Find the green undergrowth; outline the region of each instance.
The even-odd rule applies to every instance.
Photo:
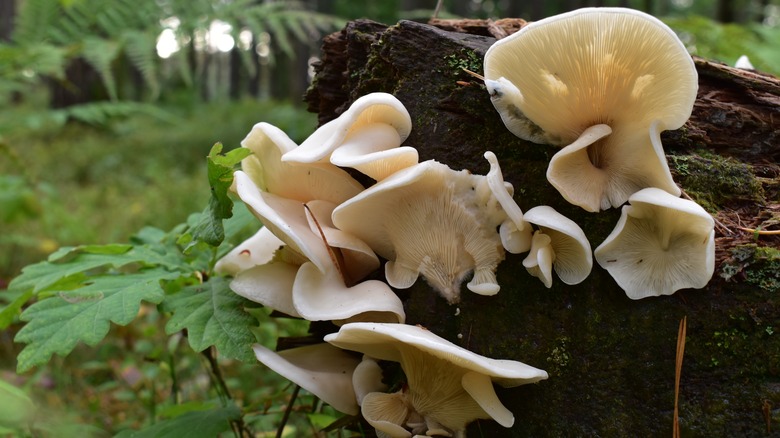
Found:
[[[63,126],[45,123],[47,113],[43,112],[34,117],[23,108],[8,113],[3,120],[19,122],[4,124],[0,133],[0,288],[19,272],[21,267],[39,260],[60,246],[87,243],[104,243],[122,241],[146,224],[166,229],[182,221],[190,213],[201,209],[208,197],[205,158],[214,142],[222,142],[227,150],[236,147],[256,122],[265,121],[277,125],[297,141],[301,141],[315,126],[315,117],[288,103],[246,100],[238,102],[213,103],[160,108],[169,115],[164,119],[138,114],[114,120],[105,125],[97,126],[71,122]]]
[[[719,275],[726,280],[741,280],[772,293],[780,293],[780,251],[776,248],[760,246],[755,244],[736,246],[730,250],[730,258],[723,263]]]

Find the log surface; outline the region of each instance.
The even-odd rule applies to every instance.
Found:
[[[501,291],[494,297],[477,296],[463,287],[461,304],[450,306],[422,281],[400,294],[404,299],[409,324],[420,324],[455,343],[485,356],[518,360],[549,371],[550,379],[534,385],[498,391],[499,397],[516,416],[515,426],[507,430],[488,420],[471,425],[469,436],[660,436],[672,433],[678,321],[687,316],[687,336],[679,396],[679,423],[684,436],[780,436],[780,237],[745,232],[738,227],[776,229],[780,216],[780,82],[776,77],[695,58],[700,80],[699,94],[690,120],[679,130],[664,132],[662,139],[673,175],[685,193],[705,207],[716,218],[717,256],[715,275],[705,290],[680,290],[676,295],[631,301],[604,270],[596,265],[589,279],[577,286],[566,286],[556,277],[550,290],[525,272],[521,262],[525,255],[508,255],[497,270]],[[496,152],[506,180],[515,186],[515,198],[524,211],[536,205],[549,205],[581,225],[594,249],[611,231],[620,215],[617,208],[593,215],[568,204],[546,181],[545,172],[555,147],[526,143],[505,129],[483,85],[461,68],[481,73],[483,56],[496,37],[511,33],[523,26],[523,20],[485,21],[437,21],[434,25],[403,21],[392,27],[360,19],[325,39],[315,80],[306,97],[310,110],[318,113],[321,123],[335,118],[358,97],[376,91],[392,93],[404,103],[412,116],[413,132],[404,144],[418,148],[421,160],[434,159],[453,167],[485,175],[489,167],[483,156],[485,150]]]

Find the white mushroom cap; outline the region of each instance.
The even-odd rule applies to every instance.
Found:
[[[426,161],[395,173],[340,205],[334,211],[332,217],[336,227],[358,237],[365,242],[379,255],[389,260],[385,270],[388,283],[392,286],[402,288],[410,287],[420,274],[451,303],[459,301],[460,283],[471,270],[475,273],[468,287],[474,292],[489,295],[499,292],[494,272],[504,255],[499,236],[495,231],[500,222],[495,215],[488,215],[481,206],[485,203],[477,197],[475,188],[479,185],[480,178],[465,171],[457,172],[438,162]]]
[[[401,142],[398,132],[393,126],[382,123],[373,123],[359,129],[347,137],[341,146],[334,150],[330,158],[331,163],[338,166],[353,168],[378,181],[401,169],[417,164],[419,158],[417,149],[409,146],[399,146]]]
[[[237,193],[253,214],[259,218],[265,227],[286,244],[290,249],[312,261],[323,273],[330,260],[330,255],[321,237],[312,233],[306,216],[305,209],[302,202],[260,191],[251,178],[241,170],[234,173],[234,179]]]
[[[299,268],[292,287],[292,300],[298,314],[305,319],[312,321],[317,320],[329,320],[338,323],[345,320],[351,320],[402,323],[406,320],[402,302],[387,284],[377,280],[367,280],[350,287],[346,286],[334,266],[322,272],[314,264],[307,262]]]
[[[629,198],[629,205],[623,207],[620,219],[614,230],[594,252],[597,262],[608,271],[630,298],[638,299],[650,296],[669,295],[682,288],[701,288],[706,286],[714,272],[715,245],[714,240],[714,220],[704,209],[694,202],[676,197],[660,189],[648,188],[637,192]]]
[[[374,392],[385,392],[389,387],[382,382],[383,378],[383,372],[377,361],[369,356],[364,355],[362,360],[355,369],[352,379],[358,405],[362,405],[362,401],[367,394]]]
[[[491,417],[507,428],[512,426],[515,417],[497,399],[492,383],[497,383],[505,387],[512,387],[542,380],[548,377],[546,372],[516,361],[485,358],[450,342],[421,327],[400,324],[354,323],[342,326],[338,333],[326,335],[325,341],[341,348],[362,352],[374,358],[400,362],[408,380],[409,402],[419,414],[452,430],[460,430],[473,419]],[[370,399],[366,396],[364,406]],[[443,405],[436,406],[437,401]]]
[[[278,196],[303,202],[316,199],[339,203],[359,193],[364,188],[346,172],[331,164],[296,165],[282,162],[282,154],[295,149],[296,145],[285,133],[275,126],[265,123],[257,123],[241,143],[243,147],[250,149],[254,153],[242,160],[242,168],[262,191],[272,193]]]
[[[251,237],[235,247],[218,261],[215,265],[214,270],[219,274],[235,276],[239,272],[255,266],[267,263],[272,259],[274,254],[284,243],[274,235],[269,229],[262,227]]]
[[[256,356],[259,361],[279,374],[320,398],[338,411],[351,415],[356,415],[359,411],[352,383],[353,372],[360,362],[359,358],[329,344],[324,343],[275,352],[256,343],[253,347]]]
[[[636,10],[621,8],[584,8],[533,22],[514,34],[493,44],[485,55],[484,68],[487,87],[502,118],[509,129],[522,138],[561,145],[572,143],[589,125],[606,124],[614,128],[623,125],[635,125],[636,129],[646,130],[655,119],[660,122],[659,130],[679,128],[690,117],[698,86],[697,73],[691,57],[673,31],[658,19]]]
[[[580,283],[590,274],[593,264],[590,244],[581,228],[574,222],[548,206],[537,206],[527,211],[523,219],[541,228],[533,236],[532,248],[529,255],[523,262],[531,274],[542,279],[546,287],[550,288],[552,283],[551,272],[552,267],[564,283],[571,285]]]
[[[239,272],[230,283],[231,290],[243,297],[293,317],[301,317],[293,303],[293,286],[299,267],[299,265],[277,261],[253,267]]]
[[[364,128],[370,129],[378,124],[384,124],[393,127],[397,132],[395,147],[399,146],[408,136],[412,129],[411,120],[408,112],[401,102],[391,94],[385,93],[372,93],[358,98],[344,113],[337,118],[321,126],[296,149],[286,152],[282,160],[293,162],[304,163],[327,162],[332,152],[344,143],[348,136]]]
[[[547,172],[548,181],[571,203],[592,212],[620,206],[635,192],[647,187],[657,187],[677,196],[682,193],[672,178],[661,143],[658,120],[650,123],[649,130],[631,130],[624,126],[613,129],[603,124],[592,126],[586,129],[576,141],[557,152],[551,160]]]

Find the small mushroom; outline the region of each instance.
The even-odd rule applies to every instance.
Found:
[[[417,149],[409,146],[400,146],[400,138],[395,128],[390,125],[382,123],[373,123],[360,128],[346,138],[340,147],[334,150],[330,158],[331,163],[338,166],[353,168],[378,181],[401,169],[411,166],[418,163],[419,158]]]
[[[645,187],[658,187],[678,195],[660,146],[660,131],[680,128],[690,116],[698,87],[697,73],[690,55],[671,29],[656,18],[638,11],[622,8],[584,8],[531,23],[516,33],[495,43],[486,53],[484,65],[486,86],[504,123],[515,135],[530,141],[567,147],[556,155],[548,171],[549,180],[569,201],[590,211],[619,206],[635,191]],[[570,157],[558,157],[558,154],[575,154]],[[590,191],[582,195],[586,186]]]
[[[282,154],[296,149],[296,145],[281,129],[266,123],[257,123],[241,143],[243,147],[250,149],[254,153],[242,160],[242,168],[260,190],[285,198],[305,202],[315,199],[339,203],[359,193],[364,188],[343,170],[329,163],[300,165],[282,162]]]
[[[479,418],[492,418],[505,427],[512,427],[515,416],[498,400],[493,387],[493,382],[507,388],[535,382],[548,378],[547,372],[516,361],[489,359],[450,343],[422,327],[401,324],[353,323],[343,325],[338,332],[325,337],[326,341],[340,348],[362,352],[372,358],[399,362],[407,379],[407,383],[402,390],[394,394],[370,393],[363,398],[361,410],[365,418],[379,430],[394,436],[411,436],[411,434],[461,434],[468,423]]]
[[[539,277],[547,288],[552,287],[552,267],[564,283],[571,285],[581,283],[589,274],[593,265],[590,244],[581,228],[574,222],[548,206],[538,206],[526,211],[524,219],[540,228],[533,235],[530,253],[522,263],[531,275]]]
[[[400,101],[392,95],[387,93],[371,93],[357,99],[348,109],[337,118],[321,126],[298,147],[285,153],[283,160],[289,162],[304,163],[327,162],[335,149],[359,136],[373,144],[366,149],[373,152],[384,149],[397,148],[408,137],[412,127],[409,113]],[[392,130],[382,129],[388,125]]]
[[[458,302],[460,297],[460,284],[469,272],[475,273],[467,287],[474,292],[485,295],[493,295],[499,290],[494,271],[505,255],[496,227],[506,219],[506,213],[498,214],[497,206],[489,211],[483,207],[490,202],[483,198],[491,192],[477,189],[486,186],[483,176],[473,175],[465,171],[457,172],[438,162],[426,161],[399,171],[338,206],[333,212],[332,219],[337,228],[356,236],[367,244],[378,254],[388,260],[385,269],[387,281],[392,287],[409,288],[421,273],[431,286],[452,304]]]
[[[651,296],[669,295],[682,288],[704,288],[713,275],[715,254],[714,229],[714,220],[704,209],[694,202],[676,197],[660,189],[646,188],[629,197],[629,205],[623,207],[619,221],[614,230],[594,252],[597,263],[607,270],[631,299],[639,299]]]
[[[513,187],[511,183],[505,182],[496,156],[493,152],[488,151],[483,155],[490,165],[490,170],[486,176],[485,179],[494,197],[500,205],[507,218],[501,223],[499,231],[502,244],[507,251],[514,254],[525,252],[529,250],[531,245],[531,237],[532,231],[530,227],[524,219],[522,211],[513,198]]]
[[[285,244],[273,234],[269,229],[262,227],[257,233],[234,248],[216,263],[214,269],[219,274],[235,276],[239,272],[255,266],[264,264],[270,262],[276,251]]]
[[[338,411],[351,415],[356,415],[359,411],[352,382],[353,374],[360,361],[358,357],[326,343],[322,343],[275,352],[259,344],[254,344],[253,349],[258,360],[269,368],[318,397]]]

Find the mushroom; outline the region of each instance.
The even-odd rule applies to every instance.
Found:
[[[360,149],[362,154],[398,147],[408,136],[412,129],[409,113],[400,101],[389,93],[371,93],[357,99],[348,109],[337,118],[321,126],[298,147],[285,153],[282,160],[289,162],[304,163],[327,162],[336,148],[346,143],[352,148]],[[354,147],[362,141],[368,141],[372,143],[364,147]],[[388,130],[384,127],[394,128]]]
[[[523,218],[522,211],[513,198],[513,188],[512,184],[504,181],[503,176],[496,155],[490,151],[486,151],[484,156],[490,165],[490,170],[486,176],[485,180],[493,195],[507,216],[507,219],[502,222],[499,229],[499,234],[504,248],[511,253],[515,254],[525,252],[529,250],[531,245],[531,228]]]
[[[385,274],[389,285],[399,288],[408,288],[417,280],[419,273],[451,304],[459,301],[461,281],[473,270],[473,277],[467,288],[481,295],[494,295],[499,289],[495,276],[495,269],[504,256],[501,240],[495,229],[508,218],[488,189],[484,176],[473,175],[466,171],[457,172],[436,161],[427,161],[398,171],[338,206],[333,212],[332,219],[336,227],[357,237],[368,244],[377,254],[386,259]]]
[[[419,158],[417,149],[409,146],[400,146],[400,138],[397,131],[390,125],[382,123],[373,123],[360,128],[346,138],[340,147],[334,150],[330,158],[331,163],[338,166],[353,168],[378,181],[401,169],[411,166],[418,163]]]
[[[619,221],[614,230],[594,252],[597,263],[607,270],[631,299],[639,299],[651,296],[669,295],[682,288],[704,288],[714,273],[715,244],[714,239],[714,220],[704,209],[694,202],[676,197],[656,188],[646,188],[629,197],[629,205],[623,207]]]
[[[561,281],[569,285],[578,284],[588,276],[592,268],[592,258],[590,244],[581,228],[574,222],[548,206],[537,206],[527,211],[524,216],[525,220],[539,227],[533,234],[531,247],[529,255],[524,259],[523,264],[531,275],[539,277],[547,288],[552,287],[552,270],[553,266]]]
[[[576,157],[552,159],[547,178],[569,201],[590,211],[619,206],[635,191],[645,187],[658,187],[678,195],[679,191],[673,183],[660,144],[660,131],[680,128],[690,116],[698,87],[698,78],[692,59],[673,31],[656,18],[635,10],[620,8],[584,8],[531,23],[516,33],[495,43],[486,53],[484,65],[486,85],[495,106],[509,130],[520,137],[533,142],[569,146],[558,154],[576,153]],[[589,192],[583,196],[581,186],[588,186]]]
[[[492,418],[505,427],[512,427],[515,417],[496,397],[493,382],[507,388],[535,382],[548,378],[547,372],[516,361],[489,359],[462,348],[421,327],[401,324],[353,323],[343,325],[337,333],[327,335],[324,340],[340,348],[362,352],[372,358],[399,362],[408,382],[401,391],[391,394],[373,392],[364,396],[360,407],[364,417],[377,429],[392,436],[411,436],[411,433],[448,436],[463,432],[467,424],[478,418]]]
[[[284,243],[273,234],[269,229],[262,227],[257,232],[257,233],[234,248],[219,260],[215,265],[214,270],[219,274],[235,276],[239,272],[255,266],[264,264],[270,262],[274,254]]]
[[[285,133],[275,126],[265,123],[258,123],[252,129],[245,139],[241,142],[242,146],[251,150],[253,154],[242,160],[242,169],[252,180],[260,190],[285,198],[305,202],[315,199],[339,203],[359,193],[364,188],[343,170],[329,163],[300,165],[282,162],[282,154],[295,149],[296,145]]]
[[[334,205],[323,201],[311,201],[312,209],[308,208],[301,202],[262,192],[244,172],[237,171],[235,175],[236,191],[247,206],[285,245],[279,259],[239,273],[230,284],[233,291],[247,298],[288,314],[310,320],[366,320],[404,322],[405,317],[401,301],[387,285],[375,280],[354,284],[379,266],[377,258],[366,245],[353,236],[332,228],[329,218]],[[354,260],[355,268],[344,268],[339,262],[350,265]],[[342,255],[341,260],[333,255]]]
[[[360,361],[358,357],[326,343],[322,343],[275,352],[259,344],[253,346],[254,353],[259,361],[274,371],[318,397],[338,411],[351,415],[356,415],[359,411],[352,382],[354,372]]]

